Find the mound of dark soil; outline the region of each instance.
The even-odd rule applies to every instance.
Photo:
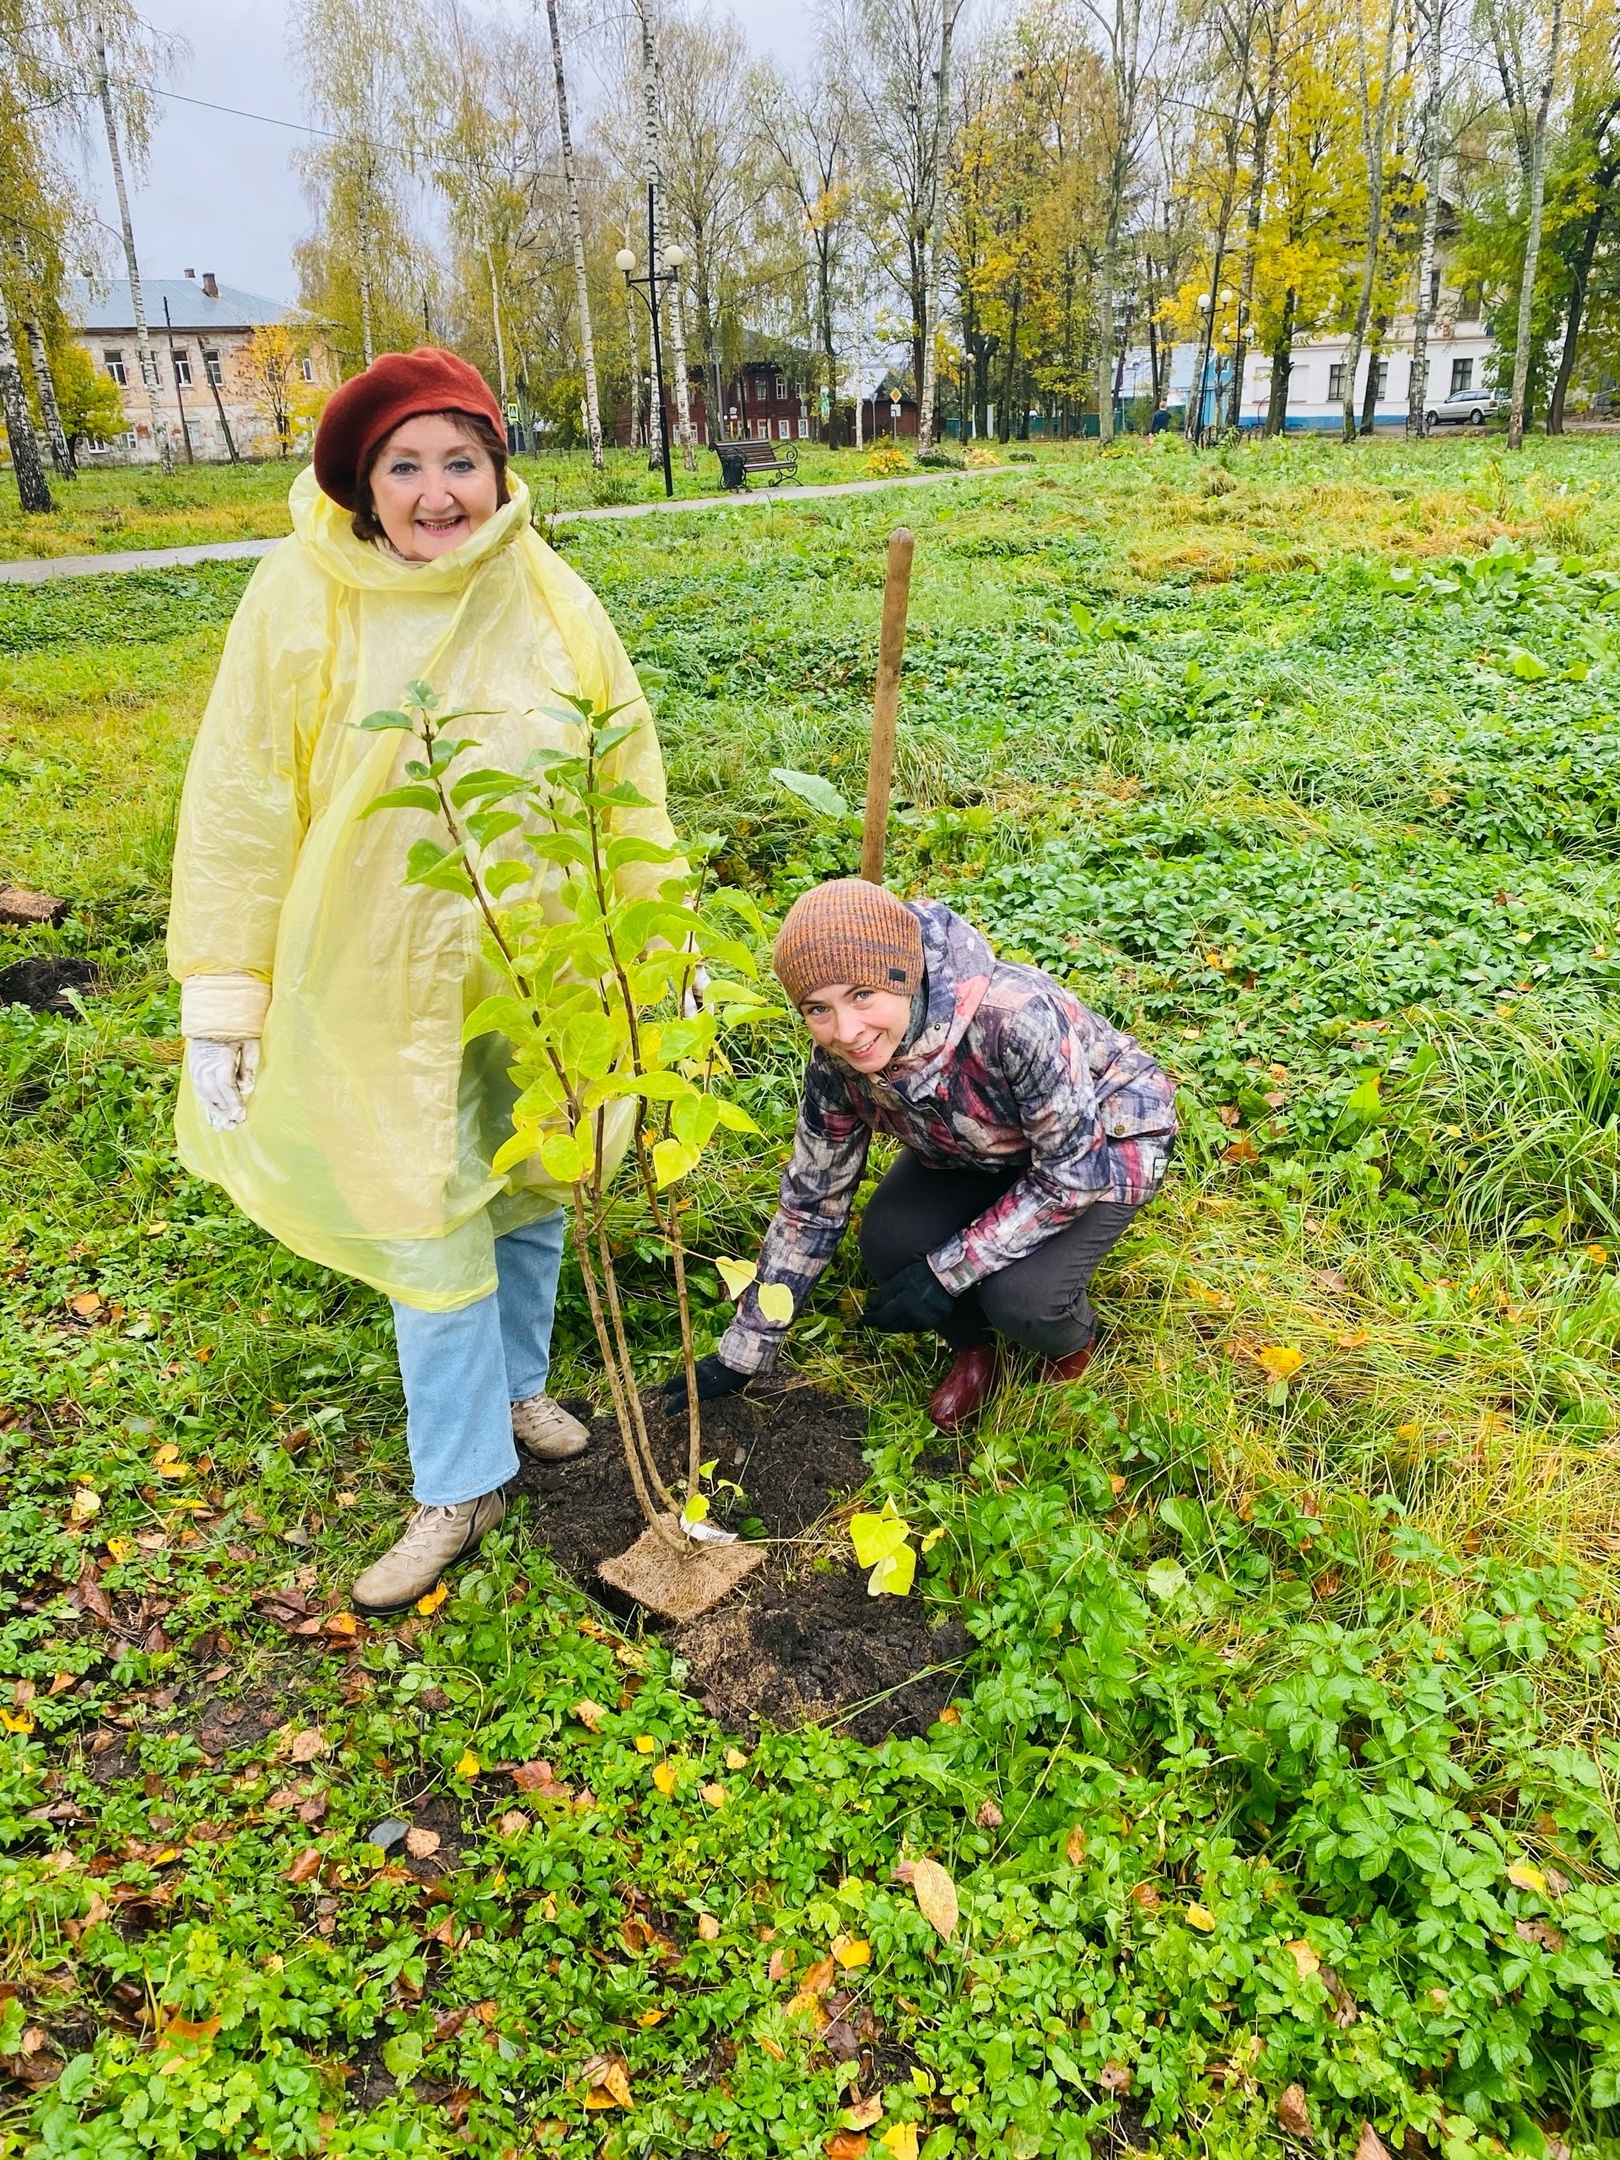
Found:
[[[865,1484],[864,1410],[816,1388],[759,1389],[703,1406],[704,1459],[717,1458],[712,1518],[725,1528],[760,1523],[773,1547],[769,1561],[726,1603],[670,1637],[710,1713],[734,1725],[842,1723],[868,1743],[927,1730],[951,1694],[953,1669],[968,1648],[960,1623],[929,1629],[920,1596],[871,1598],[842,1532],[813,1533]],[[595,1418],[590,1453],[564,1465],[527,1465],[518,1483],[538,1501],[536,1535],[580,1586],[627,1617],[637,1610],[598,1580],[597,1563],[627,1548],[643,1528],[612,1419]],[[685,1471],[686,1415],[669,1420],[652,1394],[644,1399],[655,1456],[672,1487]]]
[[[75,1016],[77,1009],[67,995],[69,991],[87,992],[94,986],[97,972],[91,963],[79,958],[60,956],[28,956],[0,970],[0,1005],[19,1004],[36,1011]]]

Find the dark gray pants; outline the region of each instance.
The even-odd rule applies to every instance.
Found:
[[[960,1350],[988,1344],[996,1335],[1055,1360],[1073,1354],[1091,1340],[1097,1322],[1087,1294],[1094,1269],[1130,1224],[1137,1210],[1121,1203],[1098,1202],[1023,1259],[987,1277],[958,1299],[941,1332],[950,1347]],[[1022,1168],[994,1174],[967,1167],[930,1168],[908,1151],[902,1151],[867,1204],[858,1239],[863,1260],[877,1282],[883,1283],[975,1221],[1024,1175]]]

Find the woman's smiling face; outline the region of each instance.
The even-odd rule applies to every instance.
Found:
[[[375,515],[396,553],[411,561],[430,561],[455,550],[499,508],[496,470],[489,453],[455,420],[439,413],[407,419],[386,438],[370,469],[369,482]]]
[[[859,1072],[879,1073],[898,1053],[910,1020],[911,997],[862,985],[840,985],[819,987],[800,1003],[800,1012],[817,1044]]]

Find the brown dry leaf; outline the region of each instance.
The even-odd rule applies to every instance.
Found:
[[[1334,2022],[1341,2029],[1347,2029],[1359,2019],[1359,2008],[1350,1992],[1333,1968],[1325,1963],[1320,1965],[1318,1976],[1326,1987],[1335,2004]]]
[[[319,1847],[310,1846],[300,1853],[287,1870],[287,1879],[294,1884],[303,1884],[318,1874],[322,1863],[323,1855]]]
[[[881,2092],[875,2092],[865,2098],[857,2100],[848,2107],[841,2118],[842,2125],[847,2129],[857,2131],[869,2129],[882,2117],[884,2103]]]
[[[196,2021],[177,2017],[171,2018],[163,2029],[162,2037],[196,2042],[210,2040],[220,2029],[222,2020],[217,2015],[204,2020]]]
[[[440,2012],[435,2019],[434,2040],[440,2042],[457,2036],[471,2012],[466,2006]]]
[[[1544,1919],[1537,1918],[1530,1920],[1519,1919],[1515,1923],[1515,1934],[1522,1940],[1555,1954],[1565,1948],[1565,1938],[1561,1931]]]
[[[775,2040],[766,2035],[755,2035],[756,2043],[777,2062],[785,2061],[785,2052]]]
[[[1098,2083],[1105,2091],[1123,2094],[1129,2092],[1133,2081],[1133,2074],[1130,2067],[1110,2060],[1098,2075]]]
[[[104,1301],[99,1292],[89,1291],[75,1296],[68,1301],[70,1309],[81,1318],[89,1318],[102,1309]]]
[[[601,1721],[608,1713],[601,1705],[588,1698],[580,1701],[574,1705],[574,1714],[587,1729],[594,1733],[601,1733]]]
[[[813,1964],[807,1971],[800,1987],[787,2006],[787,2015],[793,2016],[808,2008],[817,2007],[819,1998],[832,1987],[836,1973],[835,1961],[829,1957]]]
[[[1077,1826],[1069,1832],[1065,1845],[1065,1856],[1070,1866],[1080,1866],[1084,1860],[1087,1850],[1087,1838],[1085,1832]]]
[[[497,1828],[500,1835],[509,1838],[518,1837],[530,1827],[530,1818],[519,1809],[505,1811],[497,1820]]]
[[[1311,2140],[1313,2133],[1305,2091],[1302,2085],[1294,2082],[1286,2088],[1278,2099],[1276,2113],[1279,2126],[1285,2136],[1297,2140]]]
[[[791,1947],[782,1947],[773,1951],[768,1964],[767,1977],[772,1983],[781,1980],[792,1968],[796,1960],[796,1954]]]
[[[1139,1882],[1130,1891],[1131,1900],[1143,1911],[1150,1912],[1158,1910],[1162,1903],[1160,1893],[1151,1883]]]
[[[1364,2121],[1353,2160],[1391,2160],[1388,2150],[1370,2123]]]
[[[716,1783],[707,1783],[699,1786],[700,1796],[708,1807],[717,1810],[725,1805],[728,1797],[727,1789],[723,1785]]]
[[[634,2104],[628,2077],[627,2065],[622,2057],[614,2056],[605,2058],[594,2058],[585,2068],[591,2084],[584,2103],[587,2109],[599,2109],[611,2106],[632,2109]]]
[[[911,1885],[920,1911],[943,1939],[950,1940],[959,1921],[959,1901],[956,1887],[949,1873],[936,1861],[924,1858],[913,1862]]]
[[[348,1611],[339,1611],[329,1616],[324,1624],[324,1633],[333,1640],[352,1640],[358,1636],[359,1624],[356,1614]]]
[[[829,2140],[826,2146],[827,2160],[865,2160],[869,2151],[870,2139],[863,2133],[839,2129]]]
[[[701,1940],[712,1942],[718,1939],[721,1932],[721,1925],[716,1917],[706,1912],[699,1916],[697,1923],[697,1932]]]
[[[986,1799],[978,1809],[975,1818],[977,1826],[983,1829],[994,1829],[1002,1826],[1004,1818],[999,1806],[992,1799]]]
[[[508,1773],[518,1790],[524,1792],[535,1792],[563,1799],[569,1798],[569,1787],[557,1779],[550,1760],[537,1759],[515,1766]]]
[[[407,1851],[415,1858],[422,1859],[430,1857],[438,1851],[441,1843],[440,1834],[430,1829],[412,1826],[406,1833],[404,1842]]]
[[[324,1734],[319,1728],[311,1727],[299,1731],[294,1736],[288,1750],[289,1759],[296,1763],[307,1763],[328,1752],[328,1743]]]

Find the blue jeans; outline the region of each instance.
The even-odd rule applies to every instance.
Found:
[[[393,1301],[396,1342],[407,1407],[407,1432],[415,1498],[420,1505],[449,1506],[485,1495],[513,1478],[519,1467],[509,1407],[545,1389],[566,1221],[561,1210],[495,1240],[498,1290],[454,1312],[428,1312]]]

